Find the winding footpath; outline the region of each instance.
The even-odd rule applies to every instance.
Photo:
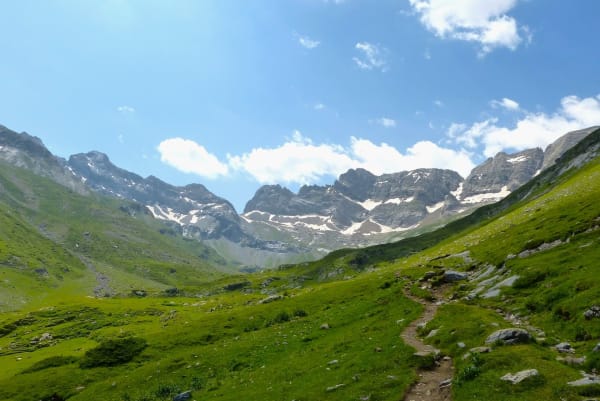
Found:
[[[420,370],[418,373],[418,382],[414,383],[405,395],[402,401],[451,401],[451,388],[448,379],[452,379],[454,375],[454,367],[450,358],[442,358],[433,370]],[[435,353],[438,351],[434,347],[426,344],[421,341],[418,335],[418,328],[431,320],[435,315],[439,306],[434,302],[428,302],[408,294],[404,294],[410,299],[423,305],[424,307],[424,312],[422,316],[413,322],[402,332],[401,337],[405,343],[415,348],[416,352],[423,353]]]

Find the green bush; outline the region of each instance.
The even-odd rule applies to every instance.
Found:
[[[80,362],[81,368],[90,368],[102,366],[114,366],[129,362],[136,356],[141,353],[146,346],[146,340],[139,338],[131,337],[127,338],[108,340],[103,342],[97,347],[87,351]]]
[[[22,373],[30,373],[38,371],[49,368],[62,366],[70,364],[76,362],[78,358],[71,356],[53,356],[37,362],[30,367],[24,370]]]

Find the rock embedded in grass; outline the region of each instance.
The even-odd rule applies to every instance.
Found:
[[[500,378],[501,380],[510,382],[513,384],[517,384],[532,377],[538,376],[539,372],[535,369],[527,369],[529,370],[524,370],[516,373],[513,375],[512,373],[508,373]]]
[[[192,397],[191,391],[188,391],[181,393],[173,397],[173,401],[186,401],[191,399]]]
[[[596,306],[592,306],[591,308],[584,312],[584,317],[586,320],[590,320],[594,318],[600,318],[600,306],[594,305]]]
[[[443,280],[448,283],[450,283],[465,280],[468,278],[468,274],[452,270],[448,270],[443,273]]]
[[[487,344],[492,344],[498,342],[509,345],[528,342],[532,340],[532,336],[525,329],[519,328],[508,328],[506,329],[501,329],[496,331],[489,336],[488,337],[485,342]]]
[[[575,351],[572,347],[570,343],[566,342],[564,342],[557,344],[555,347],[556,350],[561,353],[574,353]]]

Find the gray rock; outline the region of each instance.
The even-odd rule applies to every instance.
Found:
[[[491,348],[489,347],[485,347],[481,346],[483,347],[475,347],[470,349],[469,351],[472,353],[487,353],[491,352]]]
[[[497,342],[501,342],[507,345],[515,344],[520,343],[524,343],[528,342],[532,340],[532,336],[525,329],[519,328],[510,328],[498,330],[493,333],[486,339],[485,344],[492,344]]]
[[[283,296],[276,294],[277,295],[272,295],[259,301],[260,304],[265,304],[269,303],[283,299]]]
[[[345,387],[345,384],[341,383],[343,384],[339,384],[332,386],[326,388],[326,392],[331,392],[339,389],[340,388]]]
[[[429,334],[425,337],[427,338],[431,338],[435,336],[438,332],[440,330],[436,329],[434,329],[429,332]]]
[[[589,385],[600,384],[600,376],[592,374],[588,374],[584,372],[582,372],[583,376],[583,378],[575,381],[569,382],[567,383],[568,385],[577,387],[580,386],[585,386]]]
[[[556,345],[555,348],[558,352],[565,353],[574,353],[575,351],[572,347],[570,343],[566,342],[563,342]]]
[[[559,357],[555,359],[558,361],[564,363],[570,366],[580,366],[584,364],[586,360],[586,357],[579,357],[579,358],[571,356],[568,356],[563,358]]]
[[[451,386],[452,382],[452,379],[450,378],[448,379],[446,379],[440,382],[439,385],[440,388],[443,388]]]
[[[320,327],[320,329],[325,330],[326,330],[330,329],[330,325],[327,323],[323,323]]]
[[[589,320],[595,318],[599,318],[600,316],[600,306],[594,305],[596,306],[592,306],[591,308],[584,312],[584,316],[586,320]]]
[[[191,399],[192,397],[191,391],[188,391],[181,393],[173,397],[173,401],[186,401]]]
[[[450,270],[448,270],[443,273],[443,278],[445,282],[450,283],[465,280],[468,278],[468,274],[466,273]]]
[[[457,345],[460,349],[461,347],[461,349],[466,347],[465,343],[463,342],[458,342]]]
[[[510,383],[515,384],[516,384],[520,383],[525,380],[539,375],[539,372],[535,369],[527,369],[529,370],[524,370],[516,373],[514,374],[508,373],[500,378],[502,379],[500,380],[512,382]]]
[[[597,353],[595,352],[600,352],[600,343],[598,343],[592,350],[592,352]]]

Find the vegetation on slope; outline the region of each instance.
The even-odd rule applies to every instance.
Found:
[[[449,288],[436,317],[421,330],[424,338],[454,360],[456,371],[452,387],[454,400],[575,400],[597,395],[597,386],[573,387],[567,383],[581,378],[580,369],[589,372],[600,367],[596,344],[600,335],[600,317],[588,313],[600,300],[600,282],[597,269],[600,264],[600,157],[578,168],[582,154],[600,144],[600,131],[596,131],[552,168],[502,202],[481,209],[434,232],[389,245],[336,252],[318,262],[287,267],[273,272],[227,277],[193,286],[194,297],[162,296],[96,299],[48,294],[44,308],[30,303],[0,319],[0,400],[62,399],[77,400],[166,400],[183,391],[192,391],[194,399],[235,400],[399,399],[416,377],[418,365],[398,334],[421,313],[420,306],[404,297],[405,290],[424,298],[430,297],[429,288],[440,284],[445,270],[461,270],[470,276]],[[489,335],[499,329],[519,326],[533,335],[531,341],[514,345],[485,342]],[[118,343],[127,358],[88,367],[84,359],[98,350],[111,349]],[[505,374],[535,368],[539,374],[516,385],[500,379]],[[70,225],[64,224],[63,241],[81,241],[81,235],[69,236]],[[574,352],[560,354],[554,346],[569,341]],[[47,225],[59,232],[60,222],[47,218]],[[39,224],[34,215],[25,214],[27,223]],[[100,259],[92,244],[85,251]],[[69,249],[59,257],[70,258],[75,250]],[[490,347],[487,353],[470,349],[482,346]],[[161,252],[160,241],[151,251]],[[16,225],[20,219],[7,220]]]

